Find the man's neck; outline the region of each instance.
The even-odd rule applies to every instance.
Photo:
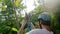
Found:
[[[51,31],[51,30],[50,26],[42,25],[42,29],[45,29],[49,31],[50,33]]]

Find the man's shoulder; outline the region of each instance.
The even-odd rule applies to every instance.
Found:
[[[43,32],[43,29],[34,29],[29,32],[27,33],[31,34],[35,34]]]
[[[34,33],[38,33],[36,32],[42,30],[40,29],[34,29],[26,33],[28,34],[29,32],[29,34]]]
[[[26,34],[44,34],[49,33],[47,30],[43,29],[34,29],[32,30]]]
[[[29,32],[39,32],[46,31],[48,30],[42,29],[34,29]]]

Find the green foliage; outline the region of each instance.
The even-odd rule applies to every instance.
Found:
[[[0,22],[0,33],[6,33],[10,30],[10,27],[5,25],[6,24],[1,24]],[[5,32],[5,31],[6,31],[7,32]]]
[[[14,4],[13,4],[14,1],[13,0],[0,0],[0,2],[2,2],[2,3],[0,3],[2,5],[0,8],[3,9],[0,11],[0,34],[17,34],[18,30],[17,26],[16,26],[16,16],[15,15],[17,15],[17,18],[19,18],[17,23],[20,25],[20,23],[22,18],[20,15],[18,16],[17,14],[15,14],[14,8],[16,8],[16,10],[18,10],[19,9],[19,11],[17,11],[18,12],[22,10],[25,8],[25,6],[23,6],[23,4],[21,4],[22,0],[17,0],[18,3],[18,5],[17,4],[15,4],[16,5],[16,7],[13,7]],[[15,2],[15,3],[17,3]],[[17,7],[17,8],[16,7]],[[20,14],[20,13],[19,14]]]

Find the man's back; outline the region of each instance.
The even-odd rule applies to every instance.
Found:
[[[53,34],[53,32],[50,32],[45,29],[36,29],[32,30],[26,34]]]

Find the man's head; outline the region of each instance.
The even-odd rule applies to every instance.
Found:
[[[51,21],[51,17],[48,12],[44,12],[40,14],[39,13],[38,19],[40,27],[41,27],[41,25],[51,26],[50,25]]]

